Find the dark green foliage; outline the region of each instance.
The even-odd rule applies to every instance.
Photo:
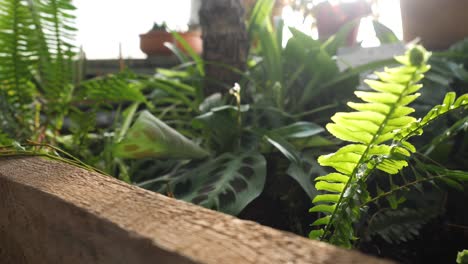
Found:
[[[464,264],[468,263],[468,250],[464,250],[458,253],[456,262],[459,264]]]
[[[31,106],[33,101],[34,87],[30,81],[32,76],[31,71],[33,58],[37,55],[30,40],[34,37],[34,30],[31,29],[32,23],[31,14],[28,8],[27,1],[19,0],[0,1],[0,43],[0,101],[9,106],[3,106],[1,110],[5,112],[0,118],[0,123],[11,123],[16,124],[19,129],[13,132],[14,129],[5,132],[9,133],[11,137],[28,137],[27,130],[31,124],[28,121],[32,119],[33,113]]]
[[[274,29],[269,16],[274,0],[258,1],[249,24],[249,34],[257,44],[250,56],[249,68],[243,74],[227,65],[217,65],[239,73],[241,88],[236,85],[228,95],[215,94],[203,99],[204,65],[209,64],[185,46],[188,55],[173,45],[169,45],[183,64],[171,69],[158,69],[155,76],[138,76],[127,71],[90,80],[74,85],[72,73],[75,48],[71,45],[74,32],[73,19],[74,8],[69,0],[0,0],[0,130],[0,145],[10,145],[3,154],[48,155],[58,149],[35,152],[36,143],[21,145],[14,142],[28,140],[54,143],[78,157],[126,182],[217,210],[236,215],[246,208],[254,199],[267,193],[274,203],[274,218],[284,210],[275,208],[285,204],[297,212],[308,205],[308,196],[316,204],[310,211],[322,216],[312,225],[325,227],[312,231],[311,235],[345,247],[356,245],[358,236],[368,240],[378,235],[388,242],[397,243],[414,238],[423,224],[441,213],[440,206],[428,206],[434,192],[447,186],[462,190],[468,177],[459,164],[445,168],[433,155],[450,140],[457,152],[456,158],[464,162],[466,154],[458,136],[465,136],[465,143],[467,95],[457,96],[438,86],[468,80],[460,53],[464,52],[466,45],[456,46],[450,52],[458,56],[456,62],[447,60],[448,54],[439,54],[426,81],[433,88],[426,93],[418,83],[429,68],[427,64],[428,54],[421,46],[411,49],[405,56],[397,58],[402,66],[375,73],[379,79],[366,81],[372,90],[355,92],[365,103],[348,103],[356,112],[335,114],[327,128],[338,140],[331,140],[325,135],[323,125],[333,112],[341,108],[359,83],[357,78],[360,73],[395,62],[391,60],[377,62],[340,72],[334,57],[354,24],[348,24],[335,35],[323,43],[291,28],[292,37],[283,48],[282,22]],[[420,146],[409,139],[427,130],[441,115],[452,121],[429,134],[430,144]],[[381,42],[395,42],[394,35],[381,25],[375,23]],[[332,154],[316,157],[328,151],[335,151],[341,140],[351,142]],[[407,106],[420,95],[425,98],[420,105]],[[303,235],[308,226],[291,227]],[[333,167],[336,171],[329,174],[321,165]],[[232,83],[217,83],[223,87],[232,87]],[[292,197],[303,197],[305,201],[295,201]],[[433,107],[444,96],[443,104]],[[442,191],[433,196],[440,199]],[[463,91],[463,87],[452,90]]]
[[[79,102],[82,101],[88,101],[89,104],[96,103],[112,103],[127,102],[131,101],[136,102],[145,102],[146,98],[142,93],[140,88],[141,84],[137,83],[132,83],[129,79],[129,77],[124,74],[119,74],[115,75],[109,75],[104,77],[100,77],[83,82],[74,96],[73,101]]]
[[[419,232],[423,225],[433,218],[438,215],[439,212],[433,208],[426,209],[426,208],[421,209],[401,208],[397,210],[388,208],[373,215],[368,226],[368,235],[372,236],[377,235],[383,238],[387,243],[399,243],[406,242],[415,238],[419,235]]]
[[[167,26],[165,22],[164,22],[160,24],[156,23],[154,23],[153,26],[150,31],[167,31]]]
[[[31,9],[35,11],[33,14],[36,28],[43,34],[38,35],[36,39],[39,53],[39,72],[44,94],[49,100],[57,100],[56,103],[66,103],[70,98],[73,86],[71,85],[72,79],[72,60],[75,53],[75,48],[72,43],[76,29],[74,27],[74,17],[73,12],[76,8],[72,4],[70,0],[30,0]]]
[[[0,21],[0,63],[1,99],[8,102],[9,106],[2,109],[14,118],[12,125],[21,128],[17,134],[12,136],[18,139],[24,139],[30,137],[32,133],[22,132],[31,130],[34,125],[38,129],[38,119],[35,120],[35,125],[31,122],[39,109],[50,114],[54,113],[59,116],[53,120],[47,120],[46,123],[52,124],[56,130],[61,127],[63,115],[67,112],[66,107],[70,99],[73,86],[71,85],[73,48],[70,42],[73,38],[74,29],[71,21],[74,17],[69,13],[75,9],[69,0],[50,1],[42,0],[23,1],[19,0],[2,0],[0,6],[1,10]]]
[[[0,133],[0,145],[10,145],[12,144],[14,140],[10,138],[9,137],[8,135]]]
[[[195,128],[203,129],[207,138],[207,143],[210,148],[215,150],[218,152],[223,152],[235,150],[239,145],[239,139],[241,131],[240,123],[238,124],[237,116],[248,111],[249,107],[248,105],[241,106],[239,113],[237,108],[233,106],[223,106],[212,108],[206,113],[198,116],[192,121]]]
[[[176,171],[139,184],[140,186],[163,193],[172,193],[175,197],[216,210],[235,215],[239,213],[244,207],[260,194],[263,188],[265,182],[266,172],[265,160],[262,155],[255,153],[226,153],[202,163],[195,167],[186,166],[181,168]]]

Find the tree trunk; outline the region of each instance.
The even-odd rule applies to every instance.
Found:
[[[201,27],[203,32],[203,58],[206,63],[205,68],[206,73],[204,90],[205,96],[218,92],[224,93],[236,82],[240,80],[240,75],[227,68],[233,67],[241,71],[245,70],[249,47],[249,42],[244,20],[244,10],[240,0],[203,0],[199,14]]]

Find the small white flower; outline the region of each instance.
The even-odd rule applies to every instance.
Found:
[[[230,89],[229,93],[232,94],[239,94],[241,89],[240,85],[236,82],[232,88]]]

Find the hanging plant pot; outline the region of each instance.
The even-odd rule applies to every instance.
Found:
[[[458,0],[400,0],[403,31],[403,37],[405,41],[410,41],[418,37],[421,39],[421,42],[426,48],[438,50],[447,48],[452,44],[468,36],[468,18],[467,14],[468,8],[468,1]]]
[[[147,33],[140,35],[140,48],[143,52],[149,56],[160,55],[170,55],[172,54],[171,50],[164,46],[164,43],[167,42],[173,43],[173,38],[171,33],[164,31],[150,31]]]
[[[203,50],[203,42],[201,36],[201,32],[197,30],[198,31],[190,31],[184,32],[179,34],[188,44],[197,54],[201,54]],[[176,46],[180,49],[185,52],[187,52],[185,48],[177,41],[176,42]]]

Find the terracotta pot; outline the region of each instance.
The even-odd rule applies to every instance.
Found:
[[[371,14],[371,9],[368,3],[364,1],[347,2],[333,5],[326,1],[316,6],[314,11],[316,20],[319,39],[327,39],[339,31],[341,27],[350,22],[361,18]],[[355,44],[360,22],[358,21],[349,34],[347,38],[347,43],[350,47]]]
[[[179,33],[179,34],[189,45],[197,54],[201,54],[203,50],[203,46],[202,42],[201,33],[200,31],[187,31],[189,32]],[[176,46],[180,49],[186,52],[186,51],[179,42],[176,41]]]
[[[173,38],[171,33],[163,31],[151,31],[140,35],[140,48],[143,52],[149,56],[154,55],[170,55],[172,54],[171,50],[164,46],[164,43],[167,42],[173,43]]]
[[[468,36],[468,1],[464,0],[400,0],[401,13],[403,29],[403,37],[405,41],[411,41],[417,37],[421,38],[421,42],[427,49],[446,49],[452,44]]]

